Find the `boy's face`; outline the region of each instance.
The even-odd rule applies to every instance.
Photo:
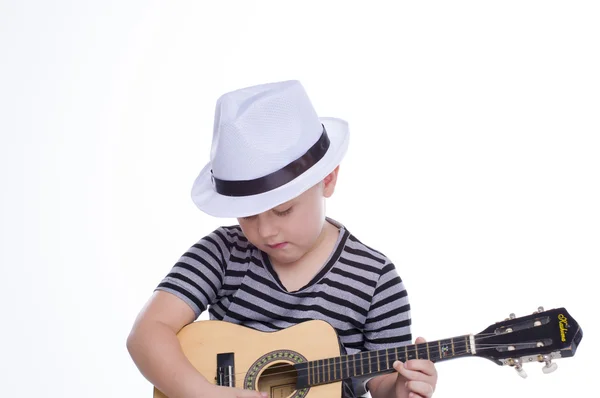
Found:
[[[339,166],[322,181],[297,197],[270,210],[250,217],[238,218],[241,229],[248,240],[258,248],[268,254],[272,262],[279,264],[285,264],[292,263],[298,260],[308,252],[315,248],[319,242],[325,221],[325,198],[330,197],[333,193],[337,179]]]

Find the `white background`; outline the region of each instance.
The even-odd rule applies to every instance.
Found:
[[[599,7],[595,1],[462,1],[393,3],[304,2],[98,1],[4,1],[0,1],[0,228],[1,302],[0,377],[3,396],[21,397],[149,397],[152,391],[129,357],[124,344],[135,315],[171,266],[191,244],[226,220],[212,219],[196,209],[190,198],[191,182],[208,159],[215,100],[223,92],[247,85],[287,79],[301,79],[320,114],[347,118],[352,136],[335,195],[328,203],[329,215],[341,221],[363,241],[393,259],[408,288],[413,310],[414,334],[432,340],[479,331],[514,312],[521,317],[539,307],[566,307],[584,329],[584,339],[575,357],[559,360],[557,372],[544,376],[538,363],[527,367],[529,379],[520,379],[515,371],[477,357],[437,364],[440,375],[437,397],[596,396],[596,356],[598,285],[593,275],[600,262],[599,112],[600,100]]]

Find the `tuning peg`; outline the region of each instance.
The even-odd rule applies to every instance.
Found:
[[[551,373],[557,369],[557,365],[556,363],[552,363],[551,359],[548,355],[544,355],[543,358],[543,359],[546,364],[542,369],[542,370],[544,374],[548,374]]]
[[[504,321],[508,321],[516,318],[516,315],[513,313],[512,312],[509,316],[509,318],[505,318]]]
[[[517,359],[514,359],[515,368],[518,374],[523,378],[527,378],[528,375],[522,367],[522,363],[521,360],[516,358]]]

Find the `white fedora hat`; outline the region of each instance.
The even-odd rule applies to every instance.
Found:
[[[319,117],[301,83],[297,81],[285,81],[259,85],[236,90],[223,95],[217,100],[210,160],[195,179],[191,192],[193,201],[200,210],[212,216],[236,218],[259,214],[294,198],[321,181],[339,165],[347,150],[349,139],[348,122],[335,118]]]

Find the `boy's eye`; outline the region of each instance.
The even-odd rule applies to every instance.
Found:
[[[283,216],[287,215],[292,211],[292,207],[289,208],[283,211],[274,211],[277,216]]]

